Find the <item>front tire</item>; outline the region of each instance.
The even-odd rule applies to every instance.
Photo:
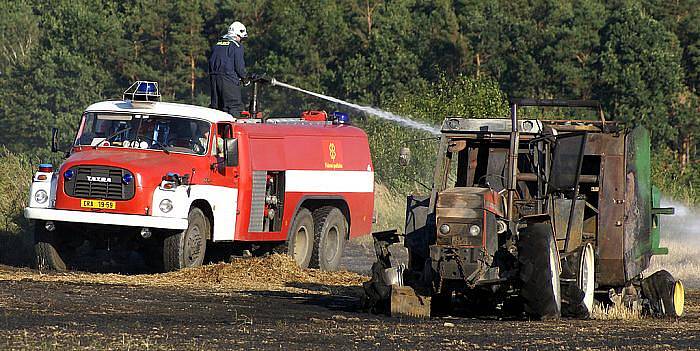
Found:
[[[171,235],[165,238],[163,248],[163,266],[166,271],[173,271],[181,269],[201,266],[204,260],[206,248],[206,242],[211,233],[211,226],[208,219],[200,209],[195,207],[190,210],[188,217],[189,224],[187,229],[179,233]]]
[[[60,254],[61,248],[59,244],[59,238],[55,231],[51,232],[45,229],[45,223],[42,221],[35,221],[35,229],[34,227],[35,239],[34,249],[35,253],[34,258],[34,267],[39,270],[67,271],[67,266]]]
[[[558,319],[561,314],[561,296],[559,256],[550,223],[536,223],[520,230],[520,239],[518,243],[519,262],[521,267],[519,276],[522,284],[520,294],[523,300],[525,312],[533,318],[542,319]]]
[[[346,239],[348,236],[348,226],[346,218],[338,208],[330,206],[326,206],[315,210],[313,214],[315,226],[316,240],[314,247],[314,254],[311,262],[312,268],[319,268],[324,271],[336,271],[338,270],[344,249]]]

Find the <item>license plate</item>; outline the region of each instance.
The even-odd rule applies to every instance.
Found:
[[[114,201],[100,200],[93,200],[81,199],[81,207],[84,208],[107,209],[113,210],[116,209],[116,204]]]

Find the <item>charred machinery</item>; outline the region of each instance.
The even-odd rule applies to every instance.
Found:
[[[659,315],[680,316],[683,312],[684,286],[665,271],[643,277],[653,255],[666,254],[667,249],[659,247],[659,215],[673,213],[673,208],[659,208],[659,191],[650,182],[650,141],[648,131],[640,126],[632,128],[613,121],[606,121],[600,105],[594,101],[532,100],[512,100],[510,119],[482,118],[446,118],[443,122],[430,194],[408,196],[404,234],[385,232],[375,234],[375,245],[379,259],[373,267],[373,279],[365,285],[368,307],[377,310],[385,308],[393,314],[425,317],[459,299],[472,309],[495,308],[523,313],[535,318],[559,318],[562,314],[584,318],[589,315],[595,300],[622,297],[629,303]],[[522,119],[517,115],[521,106],[547,106],[597,109],[599,119],[594,121]],[[401,240],[409,254],[405,263],[391,266],[387,245]],[[410,149],[402,148],[401,163],[409,163]]]

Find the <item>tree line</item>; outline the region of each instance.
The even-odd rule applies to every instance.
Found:
[[[467,87],[476,82],[485,82],[488,97],[515,97],[601,99],[609,118],[650,127],[655,147],[679,161],[683,169],[693,164],[697,144],[700,77],[700,2],[689,0],[350,0],[340,2],[323,0],[254,0],[245,2],[224,0],[137,0],[126,2],[91,0],[55,1],[0,0],[0,115],[4,129],[0,136],[0,144],[15,152],[45,155],[50,128],[56,126],[67,132],[74,130],[82,110],[92,102],[121,97],[121,93],[134,79],[158,80],[165,100],[207,105],[209,90],[206,69],[210,47],[234,19],[245,23],[251,36],[245,43],[249,71],[267,74],[288,83],[355,102],[400,110],[409,101],[429,99],[426,94],[448,93],[450,82]],[[502,102],[481,101],[484,105],[500,105],[490,110],[463,108],[459,113],[502,112]],[[401,111],[435,123],[442,118],[437,113]],[[295,97],[274,106],[291,109],[304,98]],[[493,94],[491,81],[502,94]],[[466,105],[456,96],[455,105]],[[478,97],[479,83],[472,95]]]

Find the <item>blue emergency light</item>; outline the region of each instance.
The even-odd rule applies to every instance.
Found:
[[[350,124],[350,119],[348,114],[343,112],[336,111],[332,113],[332,118],[336,124]]]
[[[156,84],[153,82],[138,82],[139,84],[136,91],[137,93],[148,94],[152,94],[150,95],[156,94],[157,88],[156,89]]]
[[[158,83],[149,81],[135,81],[129,88],[124,91],[123,98],[125,101],[138,102],[149,102],[147,103],[157,102],[161,100],[161,96],[159,92]]]

